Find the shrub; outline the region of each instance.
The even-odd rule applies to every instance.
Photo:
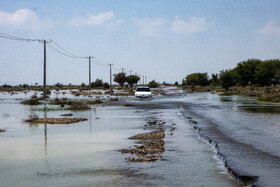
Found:
[[[90,87],[93,88],[98,88],[103,86],[103,81],[100,79],[96,79],[96,81],[95,82],[91,82]]]
[[[90,109],[90,107],[87,103],[78,101],[74,101],[70,103],[70,108],[68,109],[73,110],[86,110]]]
[[[27,99],[21,102],[21,104],[28,105],[39,105],[43,103],[39,102],[39,97],[38,99],[37,95],[32,95],[30,99]]]
[[[5,84],[1,86],[4,88],[11,88],[13,86]]]
[[[63,87],[63,84],[61,83],[56,83],[55,86],[59,88]]]
[[[160,85],[154,80],[150,82],[149,82],[148,86],[151,88],[156,88]]]
[[[23,84],[22,87],[25,88],[29,87],[29,85],[27,84]]]
[[[110,85],[106,82],[104,83],[103,84],[103,88],[108,89],[110,88]]]

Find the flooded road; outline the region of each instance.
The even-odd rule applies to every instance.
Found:
[[[195,128],[201,138],[209,142],[216,148],[218,157],[222,160],[230,173],[237,179],[245,182],[252,183],[257,186],[278,186],[280,182],[279,176],[280,172],[280,151],[279,147],[280,137],[280,117],[279,113],[280,105],[276,103],[259,102],[254,97],[232,96],[219,96],[215,94],[205,93],[195,93],[192,94],[173,96],[162,98],[157,101],[152,101],[151,107],[156,103],[163,108],[181,108],[181,112],[185,118],[189,119],[189,124]]]
[[[208,93],[194,94],[186,94],[178,90],[173,91],[165,91],[166,96],[156,96],[150,100],[139,100],[128,97],[125,102],[132,103],[133,107],[93,105],[91,110],[72,112],[75,117],[87,117],[88,121],[66,125],[34,124],[23,123],[23,119],[34,113],[42,117],[59,117],[68,111],[50,111],[46,112],[33,110],[31,106],[21,105],[18,99],[28,96],[21,94],[11,96],[7,94],[0,93],[0,128],[7,131],[0,134],[0,176],[1,186],[168,186],[172,185],[181,186],[244,186],[227,173],[229,169],[241,176],[259,176],[256,185],[262,186],[273,186],[278,182],[280,149],[276,146],[279,141],[279,116],[274,113],[254,112],[263,108],[270,112],[270,107],[277,111],[278,105],[272,104],[259,103],[253,98],[233,96],[222,97],[217,95]],[[133,147],[136,141],[127,139],[137,134],[150,132],[154,129],[148,128],[147,123],[150,119],[164,120],[165,150],[161,155],[163,159],[152,162],[136,163],[127,161],[127,155],[118,151],[124,148]],[[225,158],[228,166],[227,169],[220,158]],[[209,139],[213,140],[211,145]]]

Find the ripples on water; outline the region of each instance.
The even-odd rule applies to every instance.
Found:
[[[218,143],[221,151],[225,156],[230,166],[241,175],[255,176],[259,176],[259,179],[256,185],[265,186],[277,186],[280,182],[278,175],[280,172],[280,151],[279,147],[280,137],[280,117],[279,113],[280,109],[280,104],[272,103],[259,102],[254,98],[238,96],[219,96],[207,93],[189,95],[187,100],[183,101],[186,113],[195,117],[198,122],[198,127],[202,129],[201,133],[210,138]]]

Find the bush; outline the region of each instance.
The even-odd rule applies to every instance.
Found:
[[[61,83],[56,83],[55,86],[59,88],[63,87],[63,84]]]
[[[78,101],[74,101],[70,103],[70,108],[68,109],[73,110],[86,110],[90,109],[90,107],[87,103]]]
[[[13,86],[5,84],[1,86],[4,88],[11,88]]]
[[[151,88],[156,88],[160,85],[154,80],[150,82],[149,82],[148,86]]]
[[[23,84],[22,87],[25,88],[29,87],[29,85],[27,84]]]
[[[39,98],[35,95],[34,95],[32,96],[30,97],[32,98],[22,101],[21,104],[28,105],[39,105],[43,103],[39,102]]]
[[[103,81],[100,79],[96,79],[96,81],[95,82],[91,82],[90,87],[93,88],[98,88],[103,86]]]
[[[110,88],[110,85],[106,82],[104,83],[103,84],[103,88],[108,89]]]

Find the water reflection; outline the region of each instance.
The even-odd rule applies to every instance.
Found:
[[[220,96],[219,99],[221,102],[232,102],[233,100],[234,99],[230,96]]]
[[[277,103],[261,102],[256,99],[257,98],[253,98],[238,96],[219,96],[219,101],[226,104],[224,105],[227,105],[232,107],[236,107],[239,110],[243,112],[257,113],[261,113],[280,114],[280,105]]]
[[[47,133],[48,133],[47,131],[48,127],[47,129],[47,125],[45,122],[44,127],[44,145],[45,157],[45,161],[47,168],[49,168],[48,155],[48,143],[47,139],[48,141]],[[47,112],[48,111],[44,110],[44,118],[47,118]]]
[[[259,113],[265,113],[276,114],[280,114],[280,106],[239,106],[239,109],[246,112]]]

